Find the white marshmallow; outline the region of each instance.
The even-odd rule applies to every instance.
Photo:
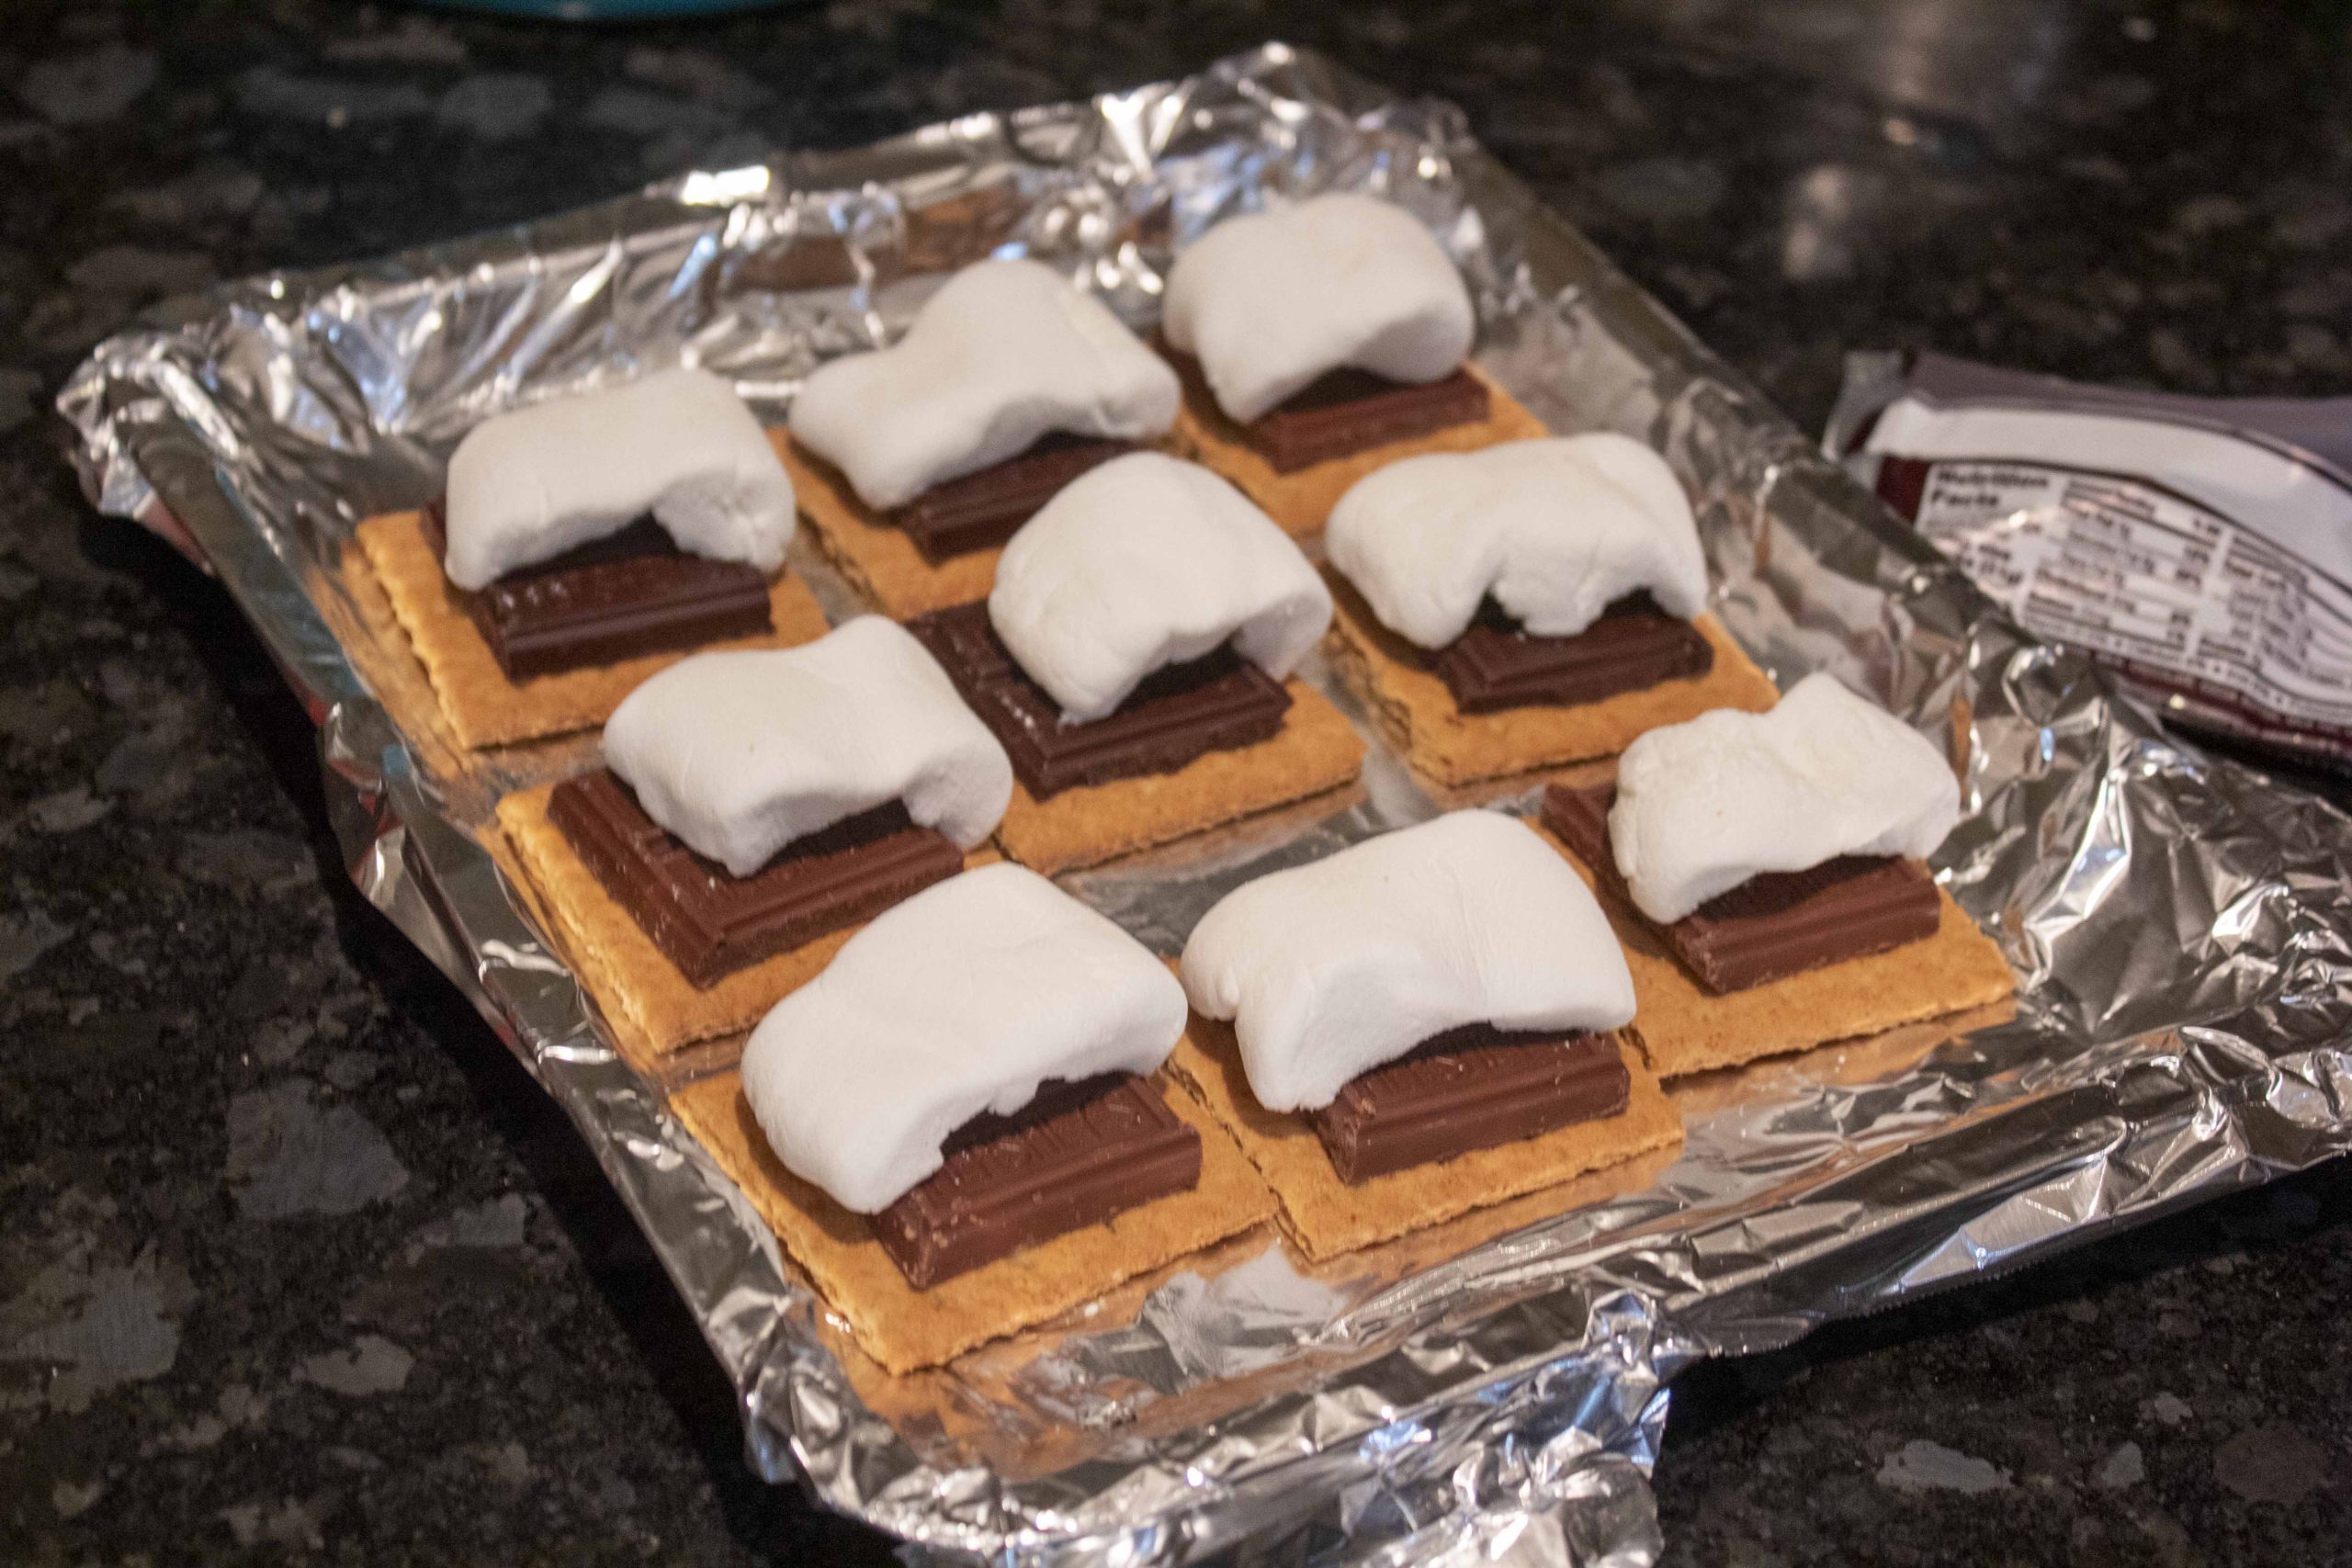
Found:
[[[1013,536],[1000,561],[988,607],[995,628],[1023,669],[1062,705],[1066,720],[1081,724],[1111,714],[1145,677],[1165,665],[1202,657],[1227,641],[1279,681],[1290,673],[1327,629],[1332,608],[1328,586],[1286,534],[1228,482],[1198,465],[1144,451],[1102,463],[1066,487]]]
[[[1960,818],[1960,788],[1944,757],[1931,741],[1819,671],[1804,679],[1764,715],[1722,710],[1643,734],[1622,757],[1609,824],[1613,856],[1638,908],[1654,921],[1670,923],[1760,873],[1801,871],[1844,854],[1925,858],[1939,845]]]
[[[842,470],[860,498],[876,510],[900,506],[937,484],[1013,457],[1046,434],[1064,432],[1099,438],[1144,439],[1171,427],[1182,395],[1174,372],[1130,333],[1108,309],[1041,264],[1027,260],[991,260],[964,268],[924,302],[899,343],[889,348],[837,358],[816,370],[801,388],[788,416],[793,436]]]
[[[795,496],[788,478],[757,419],[726,381],[698,369],[680,367],[615,389],[571,397],[494,417],[470,430],[453,453],[447,472],[447,574],[458,587],[479,591],[510,570],[544,560],[616,531],[647,513],[687,552],[775,570],[796,527]]]
[[[1182,958],[1181,974],[1193,1008],[1207,1017],[1233,1020],[1251,1091],[1267,1109],[1287,1111],[1328,1105],[1349,1080],[1403,1055],[1431,1036],[1466,1024],[1489,1023],[1507,1030],[1614,1030],[1634,1019],[1634,995],[1624,956],[1602,912],[1575,869],[1522,822],[1496,813],[1467,810],[1366,840],[1322,860],[1251,881],[1226,896],[1196,925]]]
[[[1237,422],[1250,422],[1332,370],[1353,367],[1407,383],[1427,383],[1452,374],[1471,351],[1476,315],[1459,270],[1426,228],[1404,209],[1370,196],[1339,193],[1217,223],[1179,255],[1168,275],[1161,327],[1171,347],[1196,356],[1221,409]]]
[[[969,850],[992,832],[1010,798],[1012,776],[1007,754],[921,644],[899,626],[876,616],[862,616],[808,644],[788,649],[709,652],[682,660],[637,687],[609,718],[603,735],[603,756],[656,822],[736,876],[749,875],[797,840],[890,800],[903,800],[910,817]]]
[[[1330,561],[1358,588],[1384,626],[1421,648],[1441,649],[1464,633],[1487,593],[1533,635],[1568,637],[1588,629],[1613,600],[1645,588],[1668,614],[1687,619],[1705,607],[1706,564],[1690,505],[1670,468],[1649,447],[1619,434],[1509,442],[1473,453],[1422,455],[1386,465],[1349,489],[1330,514],[1326,538]]]
[[[1149,1074],[1162,1063],[1185,1027],[1185,995],[1164,964],[1118,927],[1029,870],[1001,863],[941,882],[887,911],[852,938],[820,976],[779,1002],[753,1032],[741,1061],[743,1089],[759,1122],[782,1163],[855,1213],[877,1213],[940,1168],[946,1136],[982,1111],[1009,1115],[1029,1102],[1043,1079],[1074,1080],[1113,1071]]]

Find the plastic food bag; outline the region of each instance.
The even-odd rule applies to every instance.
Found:
[[[2094,387],[1936,355],[1852,355],[1824,444],[2038,637],[2070,643],[2109,663],[2183,727],[2352,773],[2352,400],[2210,399]]]

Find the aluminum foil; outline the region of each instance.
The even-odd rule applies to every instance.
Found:
[[[1317,59],[1273,44],[1186,78],[1080,103],[964,118],[865,149],[694,174],[607,206],[360,266],[252,279],[107,342],[61,394],[93,502],[173,537],[231,589],[319,722],[333,812],[355,882],[460,984],[573,1121],[642,1224],[738,1389],[752,1463],[933,1551],[1045,1562],[1175,1563],[1224,1549],[1323,1562],[1645,1563],[1659,1544],[1647,1483],[1674,1371],[1697,1357],[1781,1346],[1817,1324],[2004,1268],[2352,1147],[2350,823],[2320,802],[2173,741],[2086,660],[2033,643],[1474,143],[1449,106],[1398,100]],[[1148,326],[1170,254],[1216,219],[1277,197],[1334,186],[1378,189],[1425,217],[1464,265],[1482,314],[1480,361],[1557,429],[1618,428],[1657,445],[1694,491],[1725,624],[1781,682],[1826,667],[1930,732],[1962,734],[1967,818],[1938,861],[1951,891],[2002,943],[2021,981],[2016,1015],[1858,1043],[1677,1085],[1687,1149],[1318,1269],[1262,1235],[1227,1244],[1062,1325],[916,1378],[885,1378],[853,1351],[736,1192],[608,1046],[577,985],[527,921],[475,838],[498,791],[578,762],[582,742],[469,759],[399,730],[379,701],[388,655],[353,624],[339,548],[358,517],[429,495],[448,445],[482,414],[684,359],[722,371],[773,414],[812,363],[888,338],[941,271],[990,252],[1040,256]],[[1436,808],[1394,761],[1377,753],[1355,795],[1069,882],[1163,952],[1234,882]],[[838,608],[838,587],[804,549],[796,560]]]

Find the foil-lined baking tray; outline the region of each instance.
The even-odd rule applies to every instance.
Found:
[[[1272,44],[1187,78],[1073,104],[967,118],[865,149],[693,174],[587,211],[352,267],[248,280],[102,344],[61,395],[93,501],[175,538],[233,592],[319,723],[332,808],[356,884],[466,989],[578,1127],[648,1234],[738,1389],[753,1464],[931,1550],[1046,1562],[1178,1562],[1231,1546],[1333,1562],[1646,1562],[1658,1542],[1646,1482],[1674,1371],[1695,1357],[1780,1346],[1819,1323],[2007,1267],[2352,1147],[2351,823],[2322,803],[2172,741],[2086,660],[2033,643],[1473,142],[1453,107],[1396,98],[1320,60]],[[729,376],[773,417],[811,364],[888,337],[943,271],[990,253],[1037,255],[1148,328],[1170,254],[1223,215],[1329,186],[1377,189],[1423,216],[1464,265],[1482,315],[1480,362],[1556,430],[1622,429],[1661,448],[1695,492],[1724,623],[1782,682],[1826,667],[1930,732],[1962,736],[1966,818],[1938,861],[1952,894],[2002,943],[2021,984],[2015,1015],[1905,1032],[1677,1085],[1690,1138],[1679,1156],[1606,1172],[1335,1264],[1311,1268],[1261,1234],[1138,1281],[1069,1320],[918,1377],[887,1378],[856,1354],[738,1194],[623,1062],[477,838],[498,792],[579,763],[588,741],[471,757],[390,716],[386,698],[417,673],[356,620],[340,549],[359,517],[429,496],[448,446],[482,414],[686,358]],[[1431,812],[1437,804],[1377,748],[1360,790],[1067,883],[1165,953],[1209,902],[1244,877]],[[803,541],[795,556],[837,615],[848,603]]]

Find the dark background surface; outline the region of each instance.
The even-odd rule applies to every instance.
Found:
[[[2028,367],[2197,391],[2284,393],[2352,389],[2352,142],[2345,6],[1834,0],[1752,8],[1692,0],[1643,6],[940,4],[854,0],[662,29],[560,30],[337,3],[14,4],[0,45],[0,1561],[53,1563],[269,1560],[884,1561],[882,1544],[751,1478],[727,1390],[647,1249],[568,1128],[447,987],[347,887],[323,823],[310,729],[223,594],[150,538],[87,511],[42,410],[77,355],[153,299],[251,271],[355,257],[594,200],[663,174],[1167,75],[1272,35],[1316,46],[1383,81],[1457,99],[1489,146],[1815,431],[1847,347],[1930,344]],[[2019,1277],[1817,1335],[1794,1352],[1695,1371],[1680,1383],[1657,1489],[1673,1563],[1862,1562],[2304,1562],[2351,1559],[2352,1364],[2337,1306],[2352,1287],[2352,1182],[2337,1166],[2167,1221]]]

